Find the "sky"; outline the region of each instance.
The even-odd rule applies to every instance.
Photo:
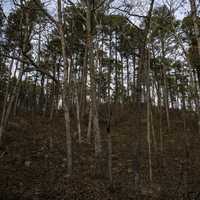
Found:
[[[155,6],[164,5],[162,4],[167,3],[168,5],[173,2],[174,7],[179,7],[176,11],[175,13],[177,18],[180,19],[181,19],[188,14],[189,10],[189,7],[187,3],[188,0],[184,1],[186,2],[185,4],[183,0],[156,0],[155,2]],[[135,7],[139,7],[138,9],[134,11],[135,15],[136,13],[138,14],[145,13],[148,8],[148,6],[150,2],[150,0],[140,0],[136,1],[131,0],[127,0],[127,2],[128,2]],[[14,8],[13,1],[14,0],[0,0],[1,3],[2,1],[4,11],[6,15]],[[49,7],[50,13],[55,13],[55,10],[56,0],[47,0],[50,2]],[[121,5],[119,4],[123,2],[123,0],[116,0],[115,2],[116,6]]]

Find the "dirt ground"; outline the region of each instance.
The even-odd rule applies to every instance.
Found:
[[[112,157],[113,161],[112,164],[113,184],[111,188],[108,178],[107,161],[108,154],[106,128],[103,120],[101,120],[101,125],[103,152],[101,162],[101,175],[95,176],[94,144],[88,144],[84,139],[81,145],[77,143],[77,136],[74,134],[76,130],[74,126],[75,122],[72,122],[73,144],[73,175],[68,178],[67,171],[66,147],[64,121],[62,114],[59,114],[51,123],[47,118],[39,116],[32,116],[28,114],[20,116],[10,122],[4,136],[4,142],[0,149],[0,200],[76,200],[110,200],[147,199],[180,200],[184,199],[189,200],[200,200],[200,137],[198,134],[195,118],[191,112],[186,115],[186,124],[184,128],[182,114],[177,111],[171,112],[171,118],[172,126],[170,132],[163,128],[162,132],[163,136],[163,151],[162,156],[159,152],[158,117],[155,113],[154,120],[154,125],[156,141],[156,145],[152,144],[152,153],[153,183],[149,184],[148,171],[148,161],[146,131],[146,124],[145,120],[142,121],[138,130],[135,123],[136,119],[134,113],[130,111],[124,111],[119,114],[113,113],[114,118],[111,125],[113,152]],[[139,193],[134,190],[134,152],[135,138],[139,135],[142,142],[139,156],[140,164],[140,177]],[[86,128],[83,128],[83,136],[86,136]],[[145,119],[144,114],[140,115]]]

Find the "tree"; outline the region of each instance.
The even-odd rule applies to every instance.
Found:
[[[69,66],[67,59],[66,48],[64,34],[63,25],[62,6],[62,0],[58,0],[57,3],[57,8],[58,20],[59,20],[58,24],[59,28],[59,32],[61,39],[62,54],[63,58],[64,68],[64,74],[63,91],[63,95],[64,113],[65,118],[66,134],[67,153],[68,165],[68,174],[71,175],[72,171],[72,143],[70,127],[70,123],[69,104],[69,94],[70,84],[69,86],[70,81]]]

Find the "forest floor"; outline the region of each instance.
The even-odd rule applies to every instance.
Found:
[[[103,144],[102,167],[102,171],[101,176],[95,177],[95,168],[94,147],[93,143],[88,145],[85,140],[79,145],[75,135],[73,139],[73,174],[70,179],[67,174],[66,144],[65,139],[65,129],[63,116],[60,114],[51,122],[46,118],[38,115],[33,117],[29,114],[19,116],[10,122],[5,134],[3,146],[0,149],[0,200],[75,200],[112,200],[145,199],[159,199],[168,200],[179,199],[196,200],[200,199],[200,136],[198,135],[197,126],[192,113],[186,113],[186,125],[184,130],[182,117],[181,113],[177,111],[171,111],[170,115],[171,119],[171,131],[162,130],[164,144],[162,158],[162,168],[160,164],[159,150],[152,146],[153,183],[149,187],[148,174],[148,161],[146,129],[146,123],[143,119],[140,129],[136,128],[135,122],[136,116],[132,110],[127,108],[123,112],[118,110],[113,112],[113,118],[111,128],[113,150],[112,159],[113,188],[111,188],[109,183],[107,169],[107,147],[105,122],[101,121],[101,128]],[[135,137],[139,134],[142,142],[140,153],[140,193],[136,195],[134,189],[133,166],[133,153]],[[157,133],[158,127],[158,117],[155,113],[154,120],[156,140],[159,144],[159,138]],[[72,128],[72,132],[75,132],[75,128]],[[74,127],[75,121],[71,123]],[[104,115],[99,117],[103,119]],[[85,138],[86,133],[83,133]]]

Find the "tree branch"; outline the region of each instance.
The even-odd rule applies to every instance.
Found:
[[[58,26],[58,22],[54,19],[55,18],[51,16],[47,11],[47,10],[42,7],[37,1],[38,0],[33,0],[34,2],[38,7],[46,16],[48,19],[56,25],[57,28]]]
[[[76,7],[76,5],[70,0],[66,0],[74,9],[82,18],[85,22],[86,21],[86,17],[80,12],[78,10]]]
[[[29,56],[25,55],[23,55],[28,61],[21,59],[18,57],[6,54],[2,54],[3,56],[9,58],[20,61],[20,62],[30,65],[30,64],[34,67],[36,71],[41,72],[41,73],[46,75],[50,78],[55,82],[58,84],[58,80],[53,77],[49,72],[44,69],[40,68]]]
[[[133,14],[126,10],[124,10],[119,7],[110,7],[113,9],[117,10],[121,12],[123,12],[130,16],[131,17],[145,18],[147,18],[147,16],[140,15],[136,14]]]

